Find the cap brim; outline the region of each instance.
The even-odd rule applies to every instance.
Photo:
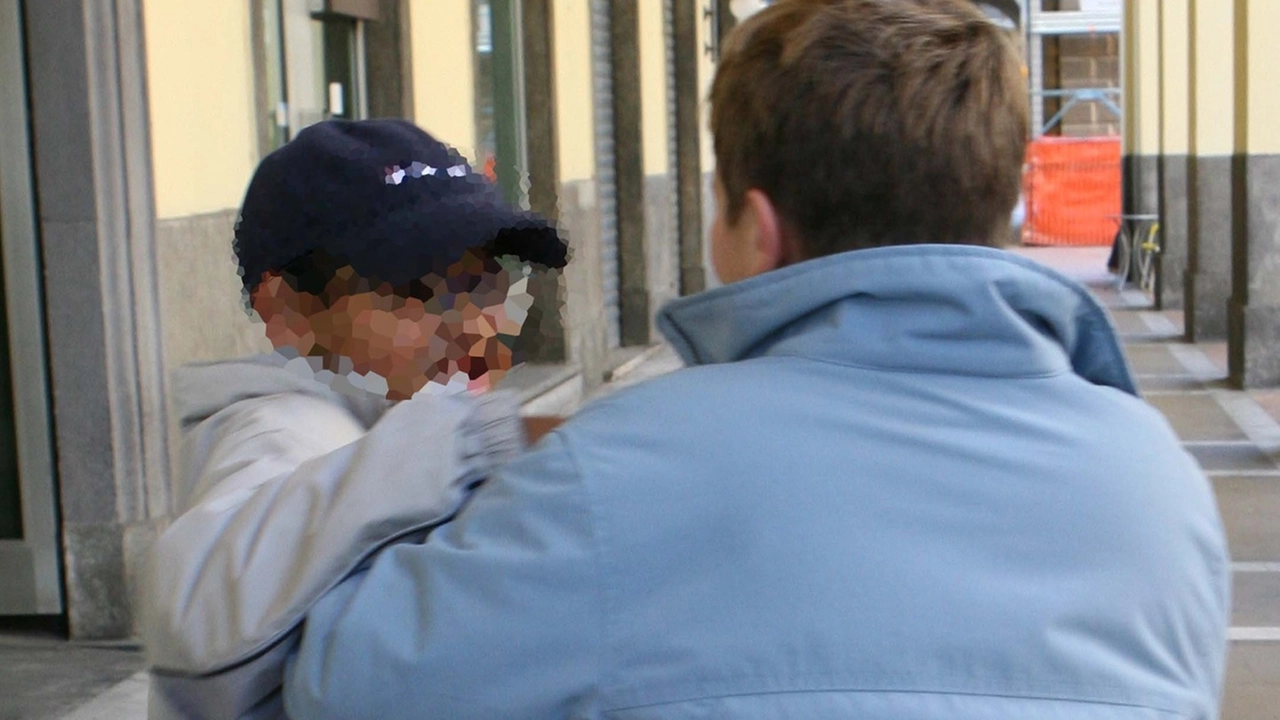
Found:
[[[551,268],[563,268],[568,262],[568,246],[554,226],[535,214],[511,208],[488,194],[448,198],[424,198],[383,215],[359,237],[336,235],[329,238],[338,254],[345,256],[355,270],[363,276],[395,285],[423,277],[461,259],[468,250],[478,249],[492,256],[513,256],[530,263]],[[353,246],[362,248],[359,253],[341,251]]]
[[[479,246],[487,253],[494,256],[513,256],[530,263],[552,268],[564,268],[568,260],[568,246],[554,226],[532,213],[513,213],[493,230],[491,239]]]

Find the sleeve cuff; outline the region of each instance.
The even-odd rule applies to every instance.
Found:
[[[471,439],[467,450],[483,466],[489,469],[497,468],[512,459],[525,449],[527,442],[522,421],[519,415],[519,403],[516,394],[503,391],[492,391],[475,398],[475,408],[466,421],[466,436]]]

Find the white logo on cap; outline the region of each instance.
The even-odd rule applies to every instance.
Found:
[[[428,176],[435,176],[439,169],[421,162],[414,162],[407,170],[397,165],[386,168],[384,182],[389,185],[400,185],[407,177],[416,179]],[[459,178],[466,177],[469,172],[468,166],[464,163],[447,168],[446,172],[450,177]]]

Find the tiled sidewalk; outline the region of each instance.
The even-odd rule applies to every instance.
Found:
[[[1227,387],[1226,343],[1184,343],[1181,312],[1154,312],[1147,297],[1133,290],[1117,292],[1112,278],[1105,274],[1106,250],[1030,250],[1023,253],[1058,268],[1085,282],[1109,309],[1145,398],[1162,412],[1211,479],[1227,531],[1234,572],[1231,642],[1222,719],[1227,720],[1280,720],[1280,391],[1242,392]]]

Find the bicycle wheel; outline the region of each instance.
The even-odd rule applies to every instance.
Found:
[[[1111,270],[1117,275],[1117,290],[1122,290],[1130,278],[1133,270],[1132,245],[1127,227],[1123,225],[1118,231],[1114,242],[1113,259]]]

